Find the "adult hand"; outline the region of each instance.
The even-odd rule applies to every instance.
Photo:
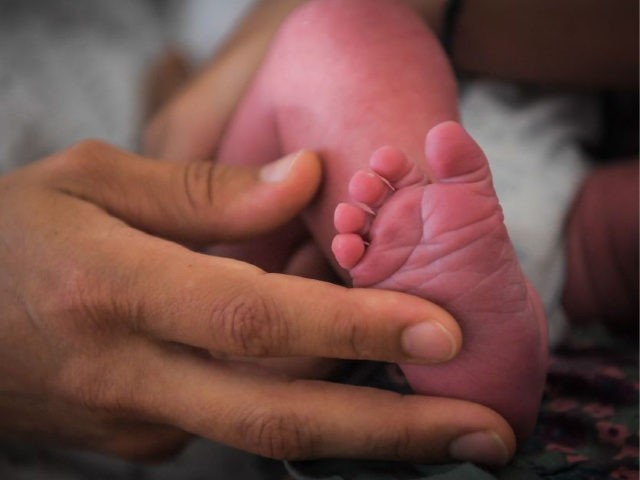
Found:
[[[263,272],[248,264],[199,254],[180,245],[235,240],[262,233],[289,220],[311,199],[320,180],[319,160],[307,151],[260,172],[200,162],[185,164],[151,161],[97,142],[86,142],[0,179],[0,303],[4,307],[0,328],[0,429],[4,435],[51,440],[138,459],[167,454],[184,442],[188,432],[271,457],[291,459],[330,456],[363,457],[437,461],[453,457],[503,464],[514,453],[514,434],[502,418],[485,407],[458,400],[399,395],[390,392],[310,380],[293,380],[211,357],[209,350],[231,356],[307,356],[425,362],[443,360],[458,352],[461,340],[458,326],[446,312],[419,298],[393,292],[351,289],[312,280]]]

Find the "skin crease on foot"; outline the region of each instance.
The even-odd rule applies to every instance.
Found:
[[[459,357],[447,364],[430,366],[401,365],[412,387],[419,393],[454,396],[482,403],[504,414],[521,438],[530,434],[534,426],[543,388],[547,363],[546,320],[538,298],[521,271],[503,221],[502,211],[494,190],[487,160],[479,147],[456,122],[446,122],[433,128],[427,136],[425,151],[431,182],[399,151],[391,147],[384,147],[374,153],[370,160],[370,171],[360,171],[353,176],[348,188],[353,202],[339,204],[335,213],[336,236],[332,248],[338,264],[349,271],[355,286],[383,288],[411,293],[438,302],[455,316],[462,326],[465,344]]]

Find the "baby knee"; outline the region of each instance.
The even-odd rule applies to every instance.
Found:
[[[319,41],[343,44],[366,39],[377,32],[381,33],[391,26],[396,26],[406,21],[421,23],[413,11],[402,2],[394,0],[312,0],[295,9],[284,22],[281,29],[281,39],[292,40],[296,42],[308,42],[312,45],[317,45]],[[392,20],[402,20],[400,23]]]

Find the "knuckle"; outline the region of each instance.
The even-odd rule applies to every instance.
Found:
[[[222,165],[209,161],[194,161],[183,165],[182,170],[182,180],[179,192],[180,203],[188,206],[190,213],[206,223],[210,223],[215,219],[223,219],[228,218],[234,214],[238,215],[237,201],[231,201],[238,192],[246,191],[253,178],[247,169],[237,166]]]
[[[285,324],[269,305],[268,301],[257,295],[234,295],[232,299],[217,307],[213,314],[213,322],[218,325],[218,330],[222,335],[222,340],[228,347],[237,350],[233,353],[254,356],[265,356],[275,352],[281,355],[286,354],[285,348],[287,344],[287,332]]]
[[[95,274],[80,265],[74,265],[68,262],[65,266],[65,276],[59,283],[50,289],[52,294],[46,296],[44,300],[45,304],[42,309],[42,315],[51,318],[60,319],[61,323],[60,327],[66,326],[80,333],[85,334],[88,327],[93,333],[98,333],[107,328],[112,328],[110,318],[115,315],[109,312],[113,310],[113,301],[109,298],[118,298],[111,296],[107,291],[109,286],[101,279],[97,278]]]
[[[390,417],[386,423],[388,428],[386,428],[382,431],[374,424],[367,431],[363,431],[363,439],[361,443],[362,451],[368,452],[372,455],[381,459],[398,460],[417,460],[424,451],[425,440],[424,436],[420,436],[415,428],[415,416],[405,416],[401,414],[398,416]],[[398,394],[394,392],[384,392],[400,401],[396,411],[403,412],[403,405],[409,397]],[[408,407],[407,411],[412,411],[411,405],[407,405]]]
[[[96,159],[104,157],[106,153],[111,151],[112,147],[100,140],[92,139],[86,139],[75,144],[68,148],[59,158],[63,159],[64,164],[70,167],[80,167],[85,168],[93,164],[96,160]]]
[[[81,156],[89,156],[99,154],[112,148],[109,144],[101,140],[97,139],[86,139],[78,142],[71,146],[69,151],[77,154]]]
[[[88,354],[76,356],[73,360],[69,360],[56,377],[54,386],[60,396],[79,408],[91,411],[114,412],[120,412],[125,411],[123,399],[119,396],[120,389],[113,376],[108,365],[99,358],[91,358]]]
[[[69,182],[79,178],[85,179],[85,181],[90,179],[103,180],[102,178],[106,163],[114,161],[116,148],[103,141],[94,139],[89,139],[78,142],[67,149],[51,157],[50,162],[52,173],[56,174],[63,186],[68,186]]]
[[[240,423],[239,433],[246,443],[247,449],[262,456],[283,460],[309,458],[314,455],[314,444],[308,423],[304,422],[297,416],[290,412],[275,412],[258,409],[245,417]]]
[[[133,365],[127,361],[127,350],[116,346],[111,342],[104,346],[96,342],[84,347],[89,351],[75,355],[64,363],[50,381],[54,384],[55,394],[80,411],[92,412],[106,421],[113,419],[133,419],[144,420],[148,415],[148,405],[145,390],[140,386],[144,383],[147,370],[141,365]]]
[[[219,173],[216,165],[211,162],[198,161],[185,164],[183,170],[182,194],[187,201],[187,204],[196,215],[200,213],[206,218],[206,214],[214,207],[224,208],[224,202],[217,202],[217,197],[216,192],[219,190],[218,185],[223,184],[224,180]],[[219,203],[222,205],[215,205]]]
[[[90,301],[87,299],[88,287],[86,283],[79,279],[86,276],[81,272],[73,272],[68,269],[63,280],[52,286],[50,290],[51,294],[46,296],[40,300],[40,314],[43,318],[60,319],[62,324],[58,327],[71,326],[79,318],[86,318],[87,312],[91,310],[89,306]]]
[[[47,317],[55,322],[56,335],[63,340],[64,358],[54,374],[49,378],[50,388],[73,404],[85,409],[109,412],[130,412],[136,410],[134,379],[137,370],[121,368],[120,358],[128,346],[115,343],[119,330],[117,321],[120,317],[114,310],[109,296],[99,292],[99,287],[92,288],[96,281],[94,276],[79,275],[65,287],[59,289],[59,293],[51,296],[57,299],[49,302],[40,312],[43,317]],[[85,282],[80,278],[88,278]]]
[[[346,349],[356,358],[370,358],[373,352],[370,346],[372,342],[371,331],[367,329],[365,323],[359,322],[351,315],[342,312],[332,323],[334,330],[335,338],[342,339]]]
[[[392,392],[388,394],[397,400],[396,413],[399,415],[389,424],[393,426],[388,432],[386,445],[381,445],[381,448],[385,449],[387,453],[391,453],[396,460],[415,460],[419,458],[424,458],[425,452],[425,443],[431,442],[430,451],[437,451],[442,445],[435,445],[431,431],[438,427],[434,424],[429,430],[424,430],[424,425],[421,426],[419,422],[416,422],[416,412],[424,410],[424,405],[420,400],[413,395],[404,395]],[[440,435],[436,435],[437,438],[442,438],[445,442],[446,436]]]
[[[391,450],[394,454],[396,459],[401,460],[407,460],[415,457],[415,445],[412,441],[413,436],[408,426],[398,427],[394,432],[391,444]]]

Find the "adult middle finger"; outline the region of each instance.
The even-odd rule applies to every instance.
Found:
[[[434,462],[453,458],[496,465],[503,465],[513,453],[515,442],[513,431],[498,414],[483,406],[460,400],[413,395],[407,396],[371,388],[303,380],[291,380],[281,376],[265,374],[191,356],[177,350],[152,348],[149,344],[146,375],[137,378],[133,397],[142,411],[161,422],[176,425],[183,429],[248,451],[275,458],[293,459],[327,457],[370,458]]]

